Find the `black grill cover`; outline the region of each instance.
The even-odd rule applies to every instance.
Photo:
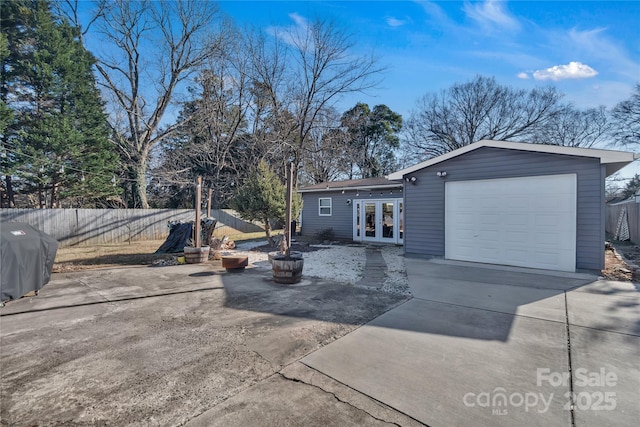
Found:
[[[0,225],[1,239],[1,245],[0,268],[1,272],[0,291],[1,301],[20,298],[31,291],[37,291],[49,282],[58,246],[58,241],[28,224],[12,222],[5,222]]]

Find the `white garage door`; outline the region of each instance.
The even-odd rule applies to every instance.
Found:
[[[576,240],[576,174],[453,182],[447,182],[445,186],[445,257],[449,259],[575,272]]]

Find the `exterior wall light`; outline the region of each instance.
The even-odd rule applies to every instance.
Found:
[[[437,176],[442,178],[446,177],[447,173],[446,171],[438,171],[436,174]]]
[[[411,184],[415,185],[417,181],[417,178],[414,176],[410,177],[406,177],[405,180],[407,183],[411,183]]]

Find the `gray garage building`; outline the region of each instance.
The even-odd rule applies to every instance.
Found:
[[[634,160],[634,154],[627,152],[499,141],[483,140],[389,175],[389,179],[403,181],[404,251],[407,256],[447,259],[565,271],[598,270],[604,268],[604,226],[605,178]]]
[[[634,154],[628,152],[500,141],[483,140],[391,174],[387,177],[317,184],[301,189],[304,205],[301,221],[303,235],[311,235],[330,227],[338,238],[362,242],[403,244],[405,255],[413,257],[436,258],[564,271],[599,270],[604,267],[604,222],[605,178],[636,159]]]

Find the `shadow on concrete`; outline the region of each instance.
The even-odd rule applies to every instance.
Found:
[[[378,292],[314,278],[305,278],[297,285],[280,285],[272,281],[270,270],[249,270],[243,273],[229,273],[221,276],[226,295],[225,307],[236,309],[253,311],[295,318],[360,325],[373,319],[401,302],[406,301],[407,297]]]
[[[83,307],[95,305],[110,304],[121,302],[126,302],[145,299],[172,296],[216,290],[225,289],[222,287],[206,287],[204,288],[192,289],[188,290],[153,294],[140,296],[109,299],[105,299],[100,301],[96,301],[64,305],[48,306],[40,308],[32,308],[21,310],[8,310],[0,313],[0,317],[10,316],[22,314],[52,311],[79,307]],[[15,301],[7,304],[7,308],[10,305],[12,309],[16,307]]]
[[[209,291],[219,290],[224,292],[224,307],[305,320],[314,320],[357,325],[364,324],[406,300],[407,297],[392,295],[314,278],[306,278],[298,285],[279,285],[272,282],[270,270],[250,268],[242,272],[227,272],[216,263],[142,268],[114,268],[67,273],[55,273],[51,282],[45,286],[37,297],[20,299],[10,302],[0,311],[0,315],[4,316],[62,310],[78,307],[117,303],[190,294],[205,294]]]
[[[579,325],[640,336],[640,304],[636,285],[629,284],[623,288],[582,278],[560,277],[525,272],[442,264],[407,259],[407,269],[415,301],[406,308],[420,313],[399,314],[378,322],[375,326],[421,333],[463,337],[481,340],[508,341],[516,316],[566,323],[567,310],[565,306],[566,292],[570,292],[570,310],[579,313],[574,321]],[[368,322],[410,298],[304,276],[302,282],[296,285],[280,285],[273,282],[269,269],[250,268],[241,273],[228,273],[217,264],[206,263],[158,268],[108,269],[54,275],[53,283],[45,287],[39,296],[27,303],[20,300],[11,302],[1,312],[2,316],[59,309],[219,290],[224,290],[224,307],[303,319],[359,325]],[[599,301],[601,315],[589,320],[594,302]]]

